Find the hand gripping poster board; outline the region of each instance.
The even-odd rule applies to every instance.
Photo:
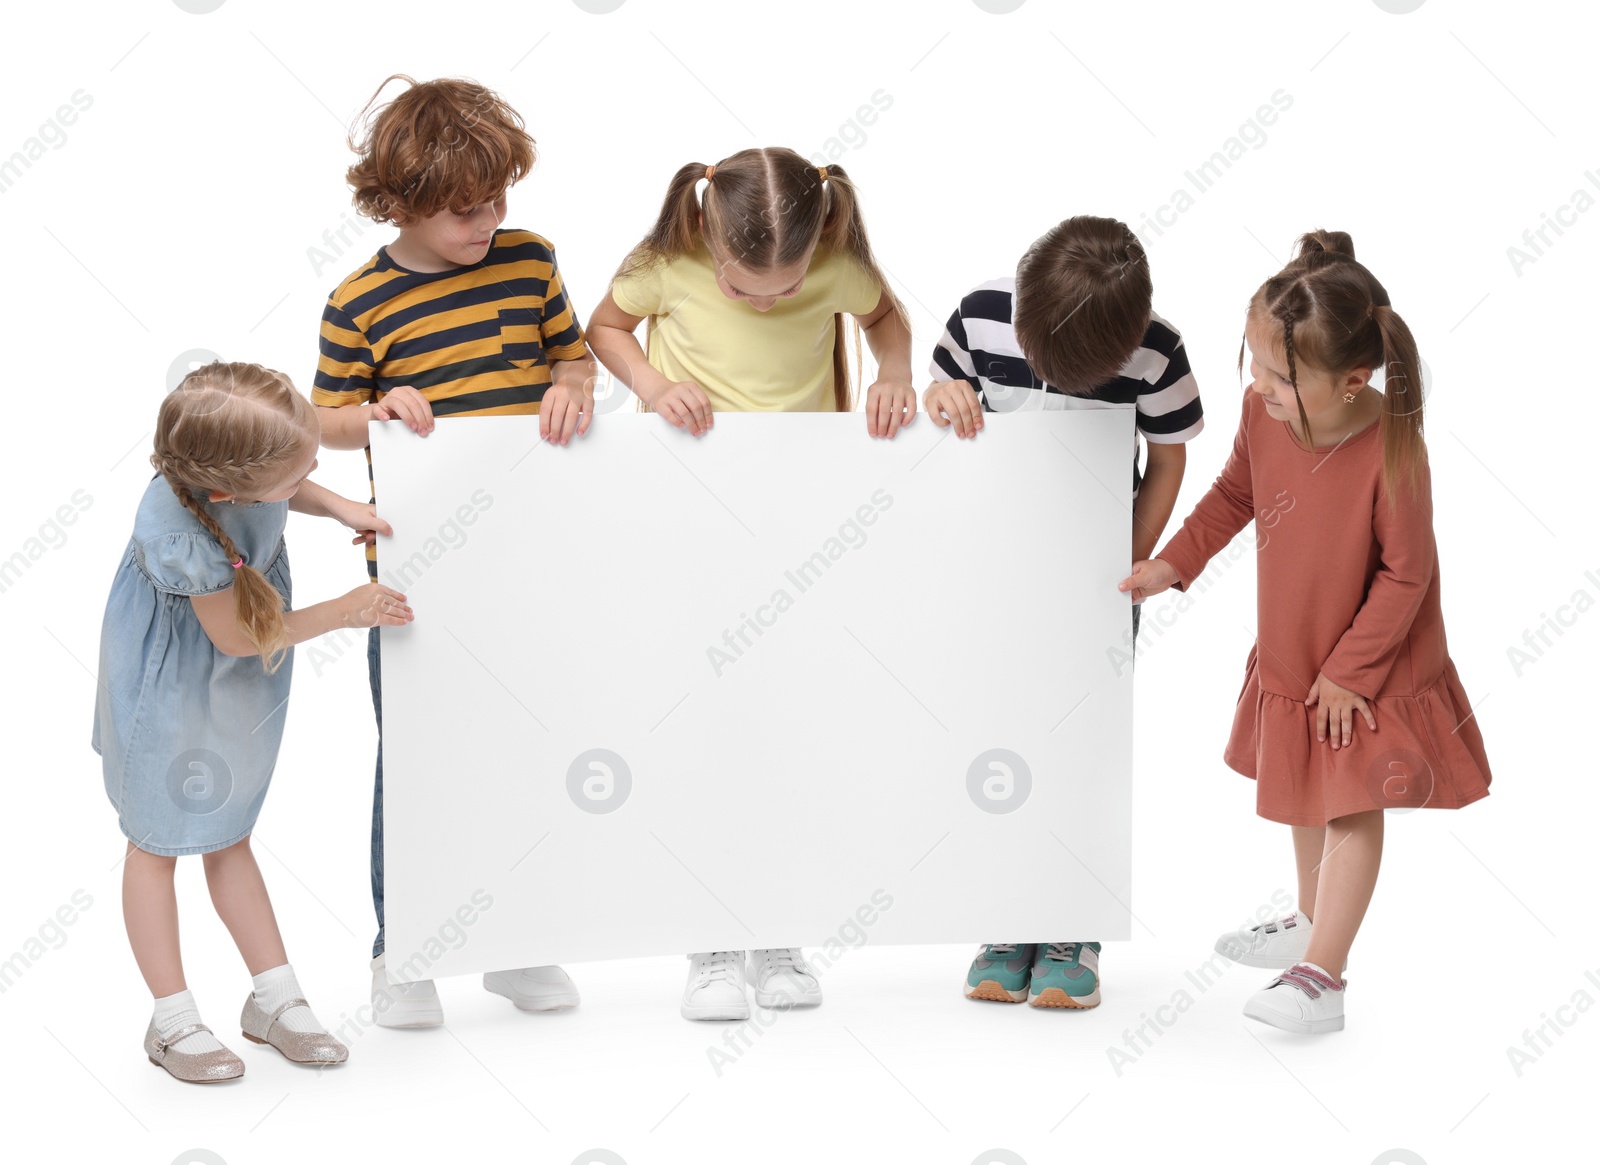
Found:
[[[447,419],[424,439],[397,424],[371,426],[379,511],[396,532],[378,543],[379,578],[409,595],[416,621],[381,631],[388,963],[395,980],[619,957],[763,947],[1128,938],[1131,877],[1129,599],[1114,588],[1130,565],[1131,409],[990,415],[976,440],[960,440],[921,417],[891,441],[869,439],[861,414],[721,415],[699,440],[650,415],[609,415],[565,448],[539,442],[536,416]]]

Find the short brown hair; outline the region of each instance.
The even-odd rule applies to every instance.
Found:
[[[1081,395],[1114,378],[1142,341],[1151,316],[1152,286],[1144,250],[1130,228],[1116,219],[1078,215],[1060,223],[1031,245],[1017,266],[1013,324],[1017,339],[1034,373],[1068,394]]]
[[[387,77],[362,112],[348,142],[359,157],[346,173],[358,212],[380,223],[421,220],[446,209],[461,211],[493,201],[533,169],[537,149],[520,116],[497,94],[474,81],[448,78],[419,83],[406,75]],[[373,110],[379,92],[396,79],[411,86],[398,96]]]

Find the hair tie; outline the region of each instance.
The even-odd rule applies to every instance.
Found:
[[[716,166],[713,164],[709,164],[706,169],[704,176],[705,180],[709,182],[713,177]]]
[[[233,570],[237,570],[241,568],[243,564],[243,560],[242,555],[230,564]]]
[[[1373,302],[1368,305],[1366,313],[1366,318],[1370,321],[1375,319],[1375,314],[1377,306],[1375,302]]]
[[[817,168],[821,181],[826,182],[829,177],[827,166],[821,166]]]

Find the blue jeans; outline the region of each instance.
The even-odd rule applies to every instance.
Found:
[[[369,633],[368,655],[369,675],[379,739],[376,764],[371,831],[370,871],[372,895],[378,927],[373,946],[373,958],[383,954],[385,948],[384,925],[384,868],[382,720],[379,630],[374,626]]]

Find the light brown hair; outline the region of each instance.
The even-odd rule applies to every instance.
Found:
[[[1384,484],[1392,503],[1398,484],[1414,489],[1427,453],[1423,438],[1423,385],[1420,359],[1413,335],[1403,319],[1391,307],[1389,294],[1371,272],[1355,258],[1351,236],[1345,232],[1316,230],[1301,236],[1296,257],[1279,273],[1261,285],[1250,301],[1247,317],[1281,338],[1306,440],[1310,444],[1310,422],[1299,396],[1297,369],[1308,365],[1338,378],[1359,367],[1384,372],[1383,411],[1380,416]],[[1240,366],[1242,372],[1245,345],[1241,343]]]
[[[471,80],[448,78],[419,83],[398,73],[384,80],[359,116],[348,143],[359,159],[346,172],[358,212],[378,222],[404,224],[449,209],[459,213],[493,201],[531,171],[536,159],[535,141],[526,131],[521,117],[496,93]],[[394,80],[406,81],[410,88],[374,110],[379,93]]]
[[[621,264],[617,277],[691,253],[707,242],[751,272],[782,269],[799,263],[818,245],[853,259],[879,282],[902,323],[908,321],[903,305],[891,293],[869,245],[856,187],[840,166],[818,167],[788,148],[774,147],[745,149],[710,166],[697,162],[682,166],[673,177],[654,226]],[[850,411],[854,404],[841,315],[835,315],[834,410]],[[697,195],[695,186],[711,172],[702,195]],[[856,361],[860,365],[860,329],[855,334]]]
[[[216,362],[194,369],[164,398],[158,415],[151,463],[182,503],[222,547],[230,562],[239,562],[243,556],[201,498],[215,491],[250,500],[266,492],[318,448],[320,428],[312,405],[283,374],[254,364]],[[265,671],[276,671],[285,650],[284,598],[253,563],[243,563],[234,572],[235,613],[242,633],[258,649]]]
[[[1114,378],[1141,344],[1151,317],[1152,285],[1145,253],[1134,232],[1117,219],[1078,215],[1061,222],[1031,245],[1017,266],[1012,328],[1031,368],[1048,383],[1068,394],[1081,395]]]

